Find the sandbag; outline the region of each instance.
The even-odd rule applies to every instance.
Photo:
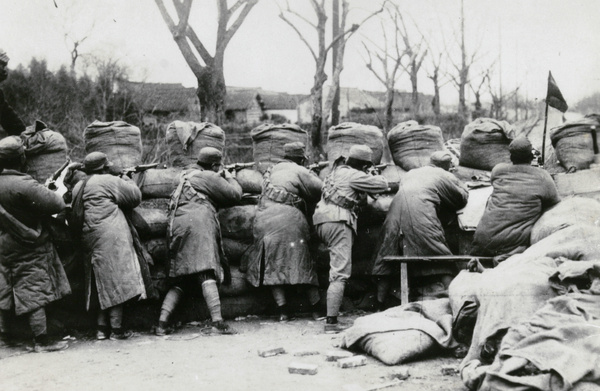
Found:
[[[574,168],[578,170],[588,169],[594,161],[594,154],[593,139],[591,133],[592,127],[598,128],[600,124],[596,117],[587,117],[579,120],[567,122],[551,130],[550,136],[552,144],[556,152],[556,156],[561,165],[568,170]]]
[[[283,145],[292,142],[301,142],[308,148],[310,145],[310,138],[307,132],[298,126],[291,124],[263,124],[253,128],[250,134],[253,142],[253,157],[258,171],[263,174],[274,164],[281,161],[284,156]]]
[[[434,152],[444,150],[444,144],[443,135],[440,127],[429,125],[420,125],[415,121],[410,120],[399,124],[392,129],[388,134],[388,143],[395,163],[407,171],[416,168],[422,167],[430,163],[430,157]]]
[[[401,182],[401,179],[405,176],[407,171],[402,168],[402,167],[395,165],[388,165],[381,173],[381,175],[387,179],[388,183],[397,183]]]
[[[23,133],[26,158],[26,172],[40,183],[44,183],[49,178],[64,164],[67,159],[68,149],[65,138],[59,133],[49,129],[44,129],[36,131],[31,127]]]
[[[514,136],[514,128],[508,122],[487,118],[479,118],[466,125],[461,137],[460,152],[460,157],[459,161],[461,166],[491,171],[496,164],[501,163],[510,163],[510,155],[508,147]]]
[[[205,147],[213,147],[221,151],[224,151],[225,141],[225,133],[219,126],[206,122],[198,123],[194,122],[174,121],[168,125],[166,134],[167,148],[167,159],[170,165],[174,167],[183,167],[196,163],[198,156],[200,150]]]
[[[95,121],[87,126],[83,133],[86,153],[97,152],[102,152],[106,154],[111,162],[120,167],[125,168],[132,167],[142,163],[142,145],[140,129],[123,121],[103,122]]]
[[[225,208],[219,210],[219,221],[220,223],[222,236],[225,238],[244,240],[253,240],[253,222],[256,211],[255,205],[244,205]]]
[[[229,285],[225,285],[221,284],[219,287],[219,292],[220,296],[225,297],[235,297],[243,295],[248,293],[253,287],[248,283],[246,279],[245,274],[239,271],[238,267],[233,266],[230,268],[231,272],[231,282]]]
[[[263,177],[261,173],[253,169],[242,169],[236,173],[236,179],[242,188],[243,193],[260,194],[262,190],[262,185]]]
[[[341,156],[348,157],[348,151],[353,145],[362,144],[369,146],[373,152],[373,164],[379,164],[383,154],[384,142],[382,130],[374,126],[361,124],[350,122],[346,122],[332,127],[328,130],[327,151],[327,159],[332,162]]]
[[[146,203],[143,201],[141,205],[133,209],[131,216],[133,224],[141,238],[157,238],[166,237],[166,234],[168,222],[167,207],[156,207],[156,204]]]
[[[134,178],[141,192],[144,199],[153,198],[169,198],[171,194],[177,187],[181,170],[176,168],[170,168],[166,169],[150,169],[139,174]]]
[[[228,261],[232,265],[239,265],[241,260],[243,256],[251,247],[252,243],[251,241],[244,241],[232,239],[224,237],[222,240],[223,250]]]
[[[572,197],[564,199],[549,210],[545,211],[532,228],[530,241],[532,245],[549,236],[555,232],[567,227],[574,225],[589,225],[600,226],[600,202],[593,199],[578,197]]]

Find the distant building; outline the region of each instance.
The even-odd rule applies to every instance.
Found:
[[[298,113],[297,108],[299,101],[305,98],[305,95],[296,95],[278,92],[268,91],[258,88],[227,87],[227,93],[225,101],[225,118],[229,122],[255,124],[267,120],[282,122],[298,123]]]
[[[145,126],[156,126],[159,118],[173,118],[179,116],[196,116],[200,119],[200,105],[195,88],[186,88],[182,84],[174,83],[152,83],[128,82],[127,87],[133,95],[133,98],[138,107],[143,113],[142,121]]]
[[[340,106],[339,104],[340,117],[342,121],[348,118],[351,112],[363,112],[367,113],[372,112],[381,111],[385,109],[385,92],[378,92],[361,90],[357,88],[350,88],[342,87],[340,90]],[[396,112],[409,112],[411,107],[411,92],[406,92],[396,91],[393,104],[393,110]],[[312,119],[313,108],[311,99],[308,97],[298,104],[298,119],[300,123],[310,123]],[[419,100],[421,105],[420,112],[427,113],[432,111],[431,106],[432,96],[419,93]],[[331,86],[324,86],[324,101],[328,94]]]

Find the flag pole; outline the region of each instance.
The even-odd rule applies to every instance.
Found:
[[[542,169],[544,167],[545,159],[545,152],[546,134],[547,130],[548,114],[548,107],[549,107],[548,103],[548,99],[546,99],[545,110],[545,116],[543,134],[542,146],[541,157],[541,161],[539,165],[540,165]]]

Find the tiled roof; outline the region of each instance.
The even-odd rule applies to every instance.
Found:
[[[147,112],[161,111],[166,112],[186,111],[195,98],[196,99],[196,88],[187,88],[180,84],[176,83],[145,83],[131,82],[126,85],[135,93],[138,102],[141,102],[142,108]]]
[[[252,104],[252,100],[258,95],[263,108],[263,110],[291,110],[296,109],[298,102],[306,96],[304,95],[297,95],[280,92],[268,91],[258,88],[227,87],[227,93],[225,101],[226,110],[243,110],[248,108]]]

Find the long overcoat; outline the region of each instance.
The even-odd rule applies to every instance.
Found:
[[[468,189],[455,176],[441,168],[433,166],[425,166],[410,171],[402,179],[399,189],[392,202],[384,223],[384,233],[374,262],[373,275],[384,275],[389,274],[389,269],[383,261],[383,256],[400,254],[413,256],[450,255],[451,251],[448,246],[440,217],[442,213],[453,213],[466,205],[468,198]],[[434,267],[424,271],[423,275],[438,272]]]
[[[91,295],[91,284],[92,272],[97,287],[99,303],[102,310],[121,304],[136,297],[145,298],[146,293],[138,260],[133,243],[131,233],[123,209],[127,210],[135,207],[141,203],[141,192],[133,181],[108,174],[95,174],[89,178],[83,190],[84,219],[81,239],[89,261],[86,271],[86,304],[89,310]],[[72,194],[77,194],[85,182],[81,181],[75,187]]]
[[[264,196],[265,189],[263,184],[263,192],[253,225],[254,247],[250,254],[248,261],[247,280],[253,285],[257,287],[261,284],[262,273],[262,285],[305,284],[318,285],[316,270],[309,251],[310,230],[305,213],[307,203],[315,203],[321,198],[322,181],[306,168],[292,162],[282,162],[275,165],[270,172],[270,181],[273,186],[297,196],[303,200],[297,207],[273,201]]]
[[[23,225],[37,232],[37,238],[32,242],[23,243],[20,239],[9,233],[7,227],[0,223],[0,310],[15,310],[17,316],[35,310],[70,293],[70,287],[62,265],[42,220],[63,210],[66,206],[60,197],[40,184],[30,176],[13,170],[4,170],[0,175],[0,205],[11,215]]]
[[[235,179],[225,179],[214,171],[204,170],[199,166],[194,166],[191,170],[184,171],[180,179],[181,194],[171,196],[171,203],[177,203],[170,210],[168,232],[169,258],[169,277],[178,277],[210,270],[214,271],[218,281],[222,283],[224,276],[223,268],[221,262],[223,255],[221,240],[221,231],[216,208],[234,205],[240,201],[242,194],[242,189]]]

